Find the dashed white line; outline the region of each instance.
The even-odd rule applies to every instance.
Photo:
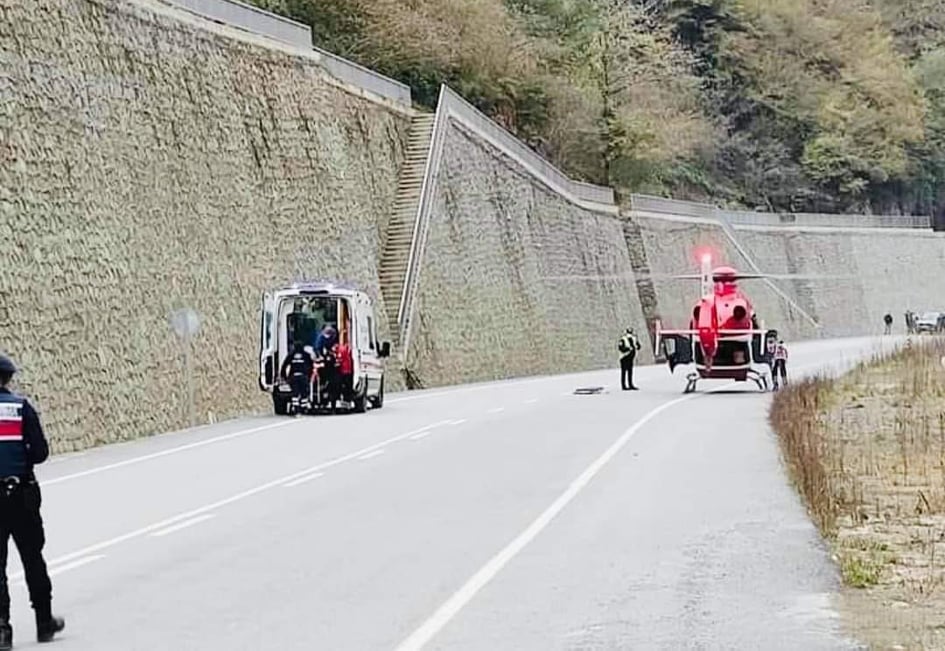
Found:
[[[53,478],[42,479],[43,485],[47,487],[68,481],[139,463],[216,443],[238,438],[254,433],[300,423],[295,419],[286,419],[278,422],[250,428],[167,449],[157,452]],[[557,381],[570,377],[578,377],[585,374],[569,374],[560,376],[543,376],[504,381],[471,386],[461,386],[451,389],[422,393],[400,397],[387,398],[387,404],[409,402],[459,394],[494,390],[523,385]],[[208,424],[184,430],[179,433],[192,433],[204,430],[213,426]],[[86,450],[77,454],[86,454]]]
[[[488,413],[492,414],[499,413],[505,411],[505,407],[497,407],[499,408],[494,408],[489,410]]]
[[[292,487],[311,481],[320,477],[324,476],[324,473],[317,472],[309,475],[304,476],[297,479],[284,484],[284,487],[288,488]]]
[[[539,400],[537,399],[529,399],[525,401],[524,404],[534,404],[539,402]]]
[[[380,449],[418,433],[442,425],[449,424],[450,421],[441,421],[422,428],[404,433],[359,450],[273,480],[231,496],[171,517],[161,521],[91,545],[53,560],[48,564],[64,563],[77,559],[168,527],[177,523],[215,510],[258,494],[291,481],[363,456],[371,451]],[[17,576],[23,576],[20,571]]]
[[[161,537],[180,530],[197,524],[214,517],[212,514],[207,514],[192,518],[152,533],[152,537]]]
[[[449,422],[449,424],[453,426],[457,426],[463,424],[467,422],[467,419],[460,419],[458,420],[454,420]]]
[[[383,454],[386,452],[382,449],[378,449],[358,457],[358,460],[367,460]]]

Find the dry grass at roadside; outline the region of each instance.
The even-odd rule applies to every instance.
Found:
[[[892,353],[879,354],[839,379],[816,377],[795,384],[775,397],[770,416],[793,481],[807,504],[811,516],[831,545],[845,585],[841,609],[848,632],[874,649],[945,649],[945,369],[940,361],[945,355],[945,340],[914,337],[913,344]]]

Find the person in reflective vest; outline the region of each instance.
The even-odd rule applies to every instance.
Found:
[[[621,378],[621,386],[623,390],[638,390],[633,381],[633,367],[636,353],[641,349],[641,345],[636,337],[632,328],[627,328],[624,334],[618,342],[618,350],[620,354]]]
[[[282,374],[289,383],[292,390],[291,404],[296,414],[301,407],[309,405],[310,389],[313,370],[313,361],[311,356],[305,351],[302,343],[296,341],[292,354],[285,360],[282,370]]]
[[[786,365],[788,357],[788,350],[781,339],[776,346],[774,351],[773,384],[775,391],[781,386],[786,386],[787,382]],[[779,374],[782,379],[779,385]]]
[[[45,543],[45,534],[40,513],[41,492],[32,467],[48,459],[49,448],[37,413],[26,399],[15,394],[8,388],[17,369],[8,357],[0,354],[0,571],[0,650],[12,649],[12,628],[10,622],[10,600],[6,574],[9,537],[13,538],[24,566],[25,578],[35,615],[38,642],[48,642],[65,627],[64,620],[53,616],[51,608],[51,583],[42,551]]]

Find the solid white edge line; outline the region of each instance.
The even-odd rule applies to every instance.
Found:
[[[274,480],[217,501],[165,519],[161,521],[86,547],[59,557],[49,562],[49,564],[64,563],[99,551],[167,527],[182,521],[242,500],[293,480],[340,464],[404,439],[417,433],[441,425],[449,424],[449,420],[440,422],[407,432],[375,444]],[[11,577],[11,579],[22,576],[22,571]]]
[[[184,521],[158,531],[151,533],[151,537],[161,537],[207,520],[213,518],[213,514],[205,514]]]
[[[90,469],[57,477],[42,480],[43,487],[51,486],[62,482],[111,470],[135,464],[223,441],[237,438],[258,432],[284,426],[298,421],[292,419],[257,427],[230,433],[153,453]]]
[[[409,437],[412,440],[419,440],[424,438],[427,437],[433,433],[429,431],[424,431],[426,432],[421,432],[413,436]]]
[[[358,460],[367,460],[375,457],[384,454],[385,450],[381,449],[378,449],[358,457]]]
[[[43,486],[51,486],[67,481],[131,465],[196,448],[299,422],[293,418],[278,422],[237,431],[169,449],[74,473],[42,480]],[[453,388],[416,395],[387,399],[387,404],[392,404],[447,396],[459,393],[468,393],[505,388],[512,386],[545,382],[563,381],[570,378],[601,371],[589,371],[577,374],[543,376],[522,378],[481,385],[467,386],[460,385]],[[52,458],[47,463],[51,465],[86,454],[91,450],[84,450],[77,453],[67,453],[68,457]],[[182,435],[201,431],[214,425],[208,424],[173,432]]]
[[[318,472],[310,474],[284,484],[283,485],[284,487],[289,488],[294,487],[321,477],[325,475],[323,474],[325,473]]]
[[[101,554],[99,555],[92,555],[80,558],[68,563],[54,567],[50,566],[48,570],[48,574],[51,578],[74,569],[78,568],[104,558],[106,555]],[[22,573],[18,573],[20,577],[13,581],[13,584],[19,587],[26,587],[25,581],[22,577]]]

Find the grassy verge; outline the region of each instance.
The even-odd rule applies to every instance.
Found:
[[[770,415],[792,480],[806,503],[811,516],[831,546],[845,586],[840,602],[844,623],[853,636],[875,649],[905,648],[910,649],[945,648],[945,364],[945,340],[915,337],[906,347],[894,352],[879,354],[839,378],[816,377],[801,381],[776,395]]]

